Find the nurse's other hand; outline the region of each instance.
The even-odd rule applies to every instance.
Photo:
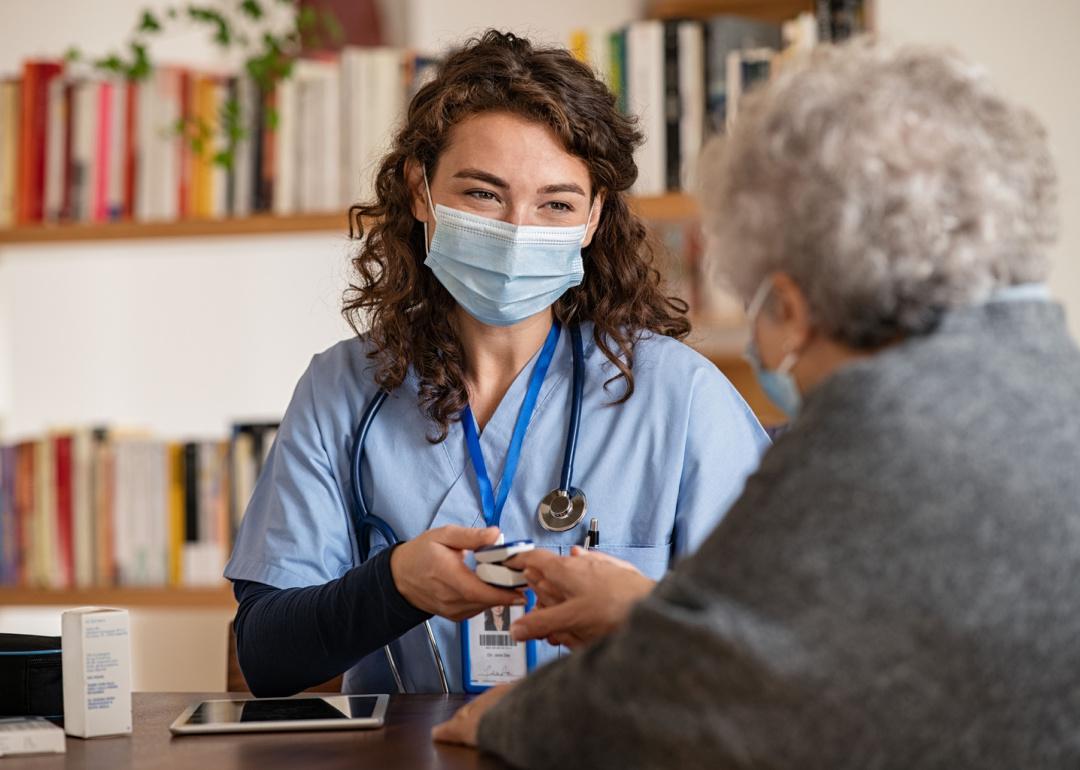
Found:
[[[511,691],[513,684],[507,684],[491,688],[459,709],[451,719],[435,727],[432,731],[432,738],[437,742],[460,744],[473,747],[477,746],[477,735],[479,723],[486,712]]]
[[[445,526],[430,530],[411,540],[402,543],[393,550],[390,561],[392,575],[396,586],[405,599],[420,610],[457,621],[472,617],[489,607],[500,605],[523,605],[525,600],[522,594],[516,591],[497,588],[484,583],[464,563],[465,552],[496,543],[500,531],[494,527],[483,529],[454,526]]]
[[[524,569],[526,579],[543,606],[528,613],[511,625],[511,635],[516,640],[547,638],[551,642],[576,647],[607,635],[623,624],[634,604],[652,591],[655,582],[641,574],[632,564],[601,553],[574,548],[570,557],[560,557],[546,551],[537,550],[520,555],[510,562],[511,566]]]

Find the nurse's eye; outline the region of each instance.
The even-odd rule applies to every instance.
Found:
[[[568,213],[574,210],[573,206],[567,203],[560,201],[552,201],[544,205],[552,211],[559,213]]]
[[[489,202],[498,202],[499,200],[498,196],[494,193],[488,190],[471,190],[466,192],[466,195],[480,201]]]

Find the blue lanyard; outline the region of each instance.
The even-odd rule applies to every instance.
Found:
[[[494,493],[483,456],[475,419],[470,407],[466,406],[462,416],[462,422],[471,459],[478,481],[486,526],[498,526],[520,458],[521,449],[526,431],[534,411],[539,393],[554,354],[560,334],[559,322],[554,322],[531,375],[527,391],[519,413],[508,449],[497,498]]]

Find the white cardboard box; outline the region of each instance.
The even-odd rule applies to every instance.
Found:
[[[17,717],[0,719],[0,757],[16,755],[58,753],[65,753],[66,748],[64,731],[41,717]]]
[[[62,616],[62,659],[65,732],[69,735],[85,738],[132,733],[131,664],[130,623],[127,610],[90,607],[65,611]]]

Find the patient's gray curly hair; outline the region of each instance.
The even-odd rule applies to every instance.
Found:
[[[902,337],[930,332],[947,309],[983,300],[998,287],[1045,280],[1048,267],[1047,251],[1056,236],[1056,177],[1041,124],[1027,111],[1006,101],[993,89],[985,73],[950,51],[925,47],[893,47],[868,39],[837,47],[823,46],[741,102],[733,130],[705,149],[700,170],[706,232],[715,266],[745,300],[774,271],[786,271],[807,295],[815,325],[831,338],[866,349]]]

